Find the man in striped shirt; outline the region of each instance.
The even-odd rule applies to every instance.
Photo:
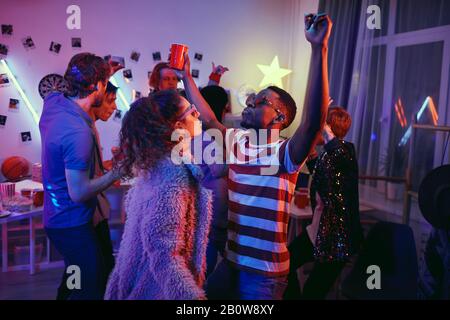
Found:
[[[225,128],[218,120],[198,90],[190,74],[189,56],[185,55],[186,61],[182,76],[188,98],[200,111],[200,118],[206,128],[219,129],[227,142],[224,146],[227,160],[230,165],[228,180],[229,210],[228,215],[228,239],[225,258],[217,267],[208,280],[207,294],[209,299],[281,299],[286,283],[286,279],[289,272],[289,253],[287,249],[287,227],[290,205],[293,195],[299,169],[310,152],[321,133],[327,113],[329,98],[327,72],[327,49],[332,23],[328,16],[322,14],[316,15],[310,14],[305,17],[305,35],[312,48],[310,74],[302,123],[291,138],[283,141],[279,139],[279,132],[289,126],[295,117],[296,107],[294,100],[287,92],[277,87],[270,86],[249,99],[247,105],[242,114],[242,125],[246,130]]]

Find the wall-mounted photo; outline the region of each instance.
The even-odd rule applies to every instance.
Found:
[[[71,38],[71,42],[72,48],[77,49],[81,49],[82,45],[81,42],[81,38],[77,37],[73,37],[75,38]]]
[[[56,42],[52,41],[50,45],[49,51],[50,51],[56,54],[60,54],[59,53],[61,49],[61,44]]]
[[[28,50],[35,49],[35,45],[33,40],[32,40],[31,36],[29,36],[27,37],[22,39],[22,43],[25,49]]]
[[[4,115],[0,115],[0,128],[3,128],[6,124],[7,118],[8,117]]]
[[[140,57],[140,53],[136,51],[133,51],[130,56],[130,59],[136,62],[138,62]]]
[[[1,28],[2,35],[11,36],[13,33],[13,25],[7,24],[3,24],[2,23]]]
[[[21,132],[21,138],[22,142],[30,142],[32,141],[31,132],[27,131],[29,132]]]
[[[196,60],[200,62],[201,62],[203,58],[203,54],[201,53],[195,53],[194,58]]]
[[[153,55],[153,60],[156,61],[161,61],[161,54],[158,50],[158,52],[153,52],[152,57]]]
[[[191,74],[193,78],[199,78],[199,70],[197,69],[192,69]]]
[[[9,107],[8,107],[10,111],[19,111],[19,100],[17,99],[10,98],[9,103]]]
[[[132,81],[132,73],[131,69],[127,69],[123,71],[123,75],[125,79],[130,81],[131,79]]]
[[[5,73],[1,74],[0,75],[0,87],[8,86],[10,83],[8,75]]]
[[[0,42],[0,56],[7,56],[8,52],[8,46],[4,44],[1,44]]]

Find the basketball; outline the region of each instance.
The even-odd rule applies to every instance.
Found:
[[[11,181],[17,181],[29,174],[30,167],[28,162],[25,158],[17,156],[13,156],[6,159],[3,163],[1,167],[1,171],[5,178]]]

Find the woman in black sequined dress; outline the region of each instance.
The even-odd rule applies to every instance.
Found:
[[[362,232],[359,215],[358,180],[358,166],[355,151],[353,144],[343,140],[351,125],[350,115],[342,107],[330,108],[323,134],[324,149],[320,156],[316,154],[310,156],[307,163],[308,168],[313,177],[310,189],[311,205],[313,212],[312,223],[290,244],[289,249],[291,256],[290,275],[285,295],[285,299],[324,299],[348,260],[359,248],[362,238]],[[301,294],[296,272],[299,267],[309,261],[315,261],[313,269],[304,285],[303,294]]]

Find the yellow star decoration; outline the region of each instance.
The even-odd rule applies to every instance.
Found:
[[[257,66],[264,75],[264,77],[261,82],[259,86],[264,87],[268,85],[274,85],[283,88],[282,83],[282,78],[292,72],[292,70],[280,68],[279,63],[278,56],[275,56],[270,66],[257,64]]]

